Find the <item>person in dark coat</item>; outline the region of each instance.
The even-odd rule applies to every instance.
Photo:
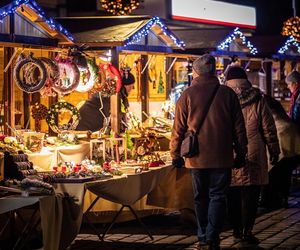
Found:
[[[228,206],[229,218],[233,228],[233,236],[236,238],[242,238],[244,242],[252,244],[258,244],[259,240],[251,233],[255,223],[261,187],[268,184],[268,165],[267,152],[269,152],[270,160],[273,165],[277,163],[280,151],[275,123],[270,110],[261,92],[258,88],[254,88],[248,80],[246,73],[242,67],[233,66],[229,68],[225,80],[225,84],[233,89],[236,93],[239,99],[245,121],[248,141],[248,157],[247,164],[242,168],[232,170],[231,187],[228,194]]]
[[[273,166],[270,163],[269,168],[269,182],[267,186],[263,188],[261,198],[260,205],[267,208],[274,209],[288,206],[288,197],[290,193],[291,181],[292,173],[300,164],[300,128],[291,120],[282,106],[280,102],[268,95],[265,95],[264,97],[270,109],[274,119],[277,130],[277,134],[279,139],[279,143],[281,151],[278,163]]]
[[[234,164],[242,166],[245,162],[245,158],[247,151],[247,140],[244,120],[240,105],[237,97],[233,90],[226,86],[220,85],[218,78],[215,75],[215,58],[208,54],[204,54],[193,63],[193,78],[192,85],[183,92],[176,104],[175,116],[170,145],[170,151],[173,165],[178,168],[185,166],[187,168],[191,169],[195,209],[198,228],[197,233],[200,248],[204,245],[210,249],[220,249],[220,240],[219,236],[223,225],[226,208],[226,194],[230,184],[231,174],[231,169]],[[191,158],[187,158],[183,159],[180,154],[181,145],[187,131],[196,131],[197,124],[203,115],[205,106],[214,92],[217,86],[218,88],[216,94],[200,130],[197,136],[199,144],[199,154]],[[234,151],[237,157],[234,160]]]
[[[80,114],[80,120],[78,125],[76,128],[77,131],[84,131],[88,130],[93,132],[98,131],[105,125],[104,122],[105,118],[104,115],[109,118],[110,112],[110,98],[108,97],[101,96],[100,92],[97,92],[92,95],[82,106],[79,110]],[[100,109],[102,105],[103,102],[103,115],[100,111]],[[101,104],[101,100],[102,98],[102,102]]]

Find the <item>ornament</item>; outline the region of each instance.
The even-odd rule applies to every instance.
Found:
[[[98,67],[100,68],[100,73],[104,74],[103,76],[105,80],[104,80],[101,92],[103,96],[110,96],[115,94],[119,92],[122,86],[121,74],[120,73],[118,69],[116,68],[111,64],[102,64]]]
[[[94,60],[90,59],[87,59],[87,69],[80,72],[80,79],[79,84],[76,89],[76,91],[81,92],[85,92],[90,91],[93,87],[95,83],[99,81],[99,77],[98,68]]]
[[[30,53],[27,59],[23,53],[19,56],[19,60],[15,66],[13,74],[14,76],[14,80],[15,80],[18,87],[25,92],[30,93],[38,92],[40,90],[45,86],[47,75],[46,69],[43,63],[39,59],[35,58],[34,58],[32,53]],[[21,71],[24,71],[24,78],[22,79],[21,75]]]
[[[281,34],[284,36],[293,36],[299,43],[300,41],[300,18],[297,16],[295,16],[288,19],[288,20],[284,22]]]
[[[41,130],[41,126],[40,121],[47,118],[48,110],[46,106],[45,105],[36,103],[37,104],[33,105],[31,110],[33,119],[35,120],[35,129],[36,131],[40,131]]]
[[[109,13],[113,15],[127,15],[131,13],[132,11],[133,10],[138,8],[139,4],[139,0],[100,0],[101,3],[103,8]]]
[[[57,83],[53,85],[53,89],[59,93],[63,95],[69,94],[69,93],[73,91],[77,88],[79,83],[80,73],[77,67],[74,63],[71,58],[67,58],[63,59],[64,58],[57,58],[56,61],[58,65],[59,69],[59,74],[60,78],[58,82]]]

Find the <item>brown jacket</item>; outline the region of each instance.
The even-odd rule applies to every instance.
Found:
[[[249,94],[240,99],[242,110],[244,116],[247,133],[248,143],[248,162],[246,166],[240,169],[233,169],[232,174],[232,186],[257,185],[263,185],[268,183],[268,167],[266,147],[268,148],[270,155],[279,155],[280,151],[275,123],[270,110],[259,90],[255,88],[251,88]],[[248,104],[244,102],[251,101],[249,95],[251,95],[254,101]]]
[[[199,147],[199,154],[192,158],[185,158],[185,166],[188,168],[230,168],[233,164],[233,153],[235,148],[236,153],[243,155],[247,153],[247,141],[244,121],[240,105],[237,97],[234,91],[228,87],[224,86],[220,86],[198,135]],[[191,86],[183,92],[176,105],[175,117],[170,146],[171,158],[176,159],[180,157],[180,147],[185,134],[187,130],[196,130],[197,123],[202,115],[204,107],[219,82],[215,76],[205,74],[194,79]]]

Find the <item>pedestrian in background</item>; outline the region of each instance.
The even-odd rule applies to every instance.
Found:
[[[288,74],[285,80],[289,89],[290,90],[292,95],[291,96],[290,105],[289,116],[297,125],[300,129],[300,73],[297,71],[295,70]]]
[[[241,238],[246,242],[252,244],[258,244],[259,240],[251,233],[255,222],[261,186],[268,184],[268,167],[266,145],[269,152],[270,160],[273,165],[278,161],[280,151],[275,123],[271,113],[262,94],[258,88],[254,88],[248,80],[246,73],[241,67],[231,67],[228,71],[225,84],[233,89],[237,95],[240,103],[245,121],[248,141],[248,157],[247,164],[242,168],[233,170],[232,175],[231,187],[228,194],[228,206],[229,218],[233,228],[233,236],[236,238]]]
[[[231,169],[233,165],[240,166],[245,165],[245,158],[247,151],[247,140],[244,121],[240,105],[237,96],[231,89],[224,85],[220,85],[218,79],[215,75],[215,59],[211,55],[205,54],[196,60],[193,64],[193,78],[192,85],[182,93],[176,105],[175,117],[170,145],[170,151],[173,161],[173,165],[179,168],[185,166],[191,169],[195,208],[197,222],[198,228],[197,233],[200,249],[204,246],[210,249],[220,249],[220,240],[219,236],[222,228],[226,209],[226,196],[231,177]],[[195,157],[183,159],[180,154],[181,145],[187,131],[191,131],[196,132],[199,120],[201,120],[204,112],[204,108],[215,92],[215,95],[201,128],[197,136],[199,144],[199,152]],[[236,158],[233,157],[235,150]]]

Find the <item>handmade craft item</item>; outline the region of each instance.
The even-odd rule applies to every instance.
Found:
[[[87,69],[80,71],[80,79],[78,87],[77,85],[76,91],[81,92],[85,92],[90,91],[93,87],[95,83],[99,81],[99,72],[98,67],[93,59],[87,59]]]
[[[39,91],[45,86],[47,77],[47,73],[46,68],[42,62],[42,61],[36,58],[34,58],[32,53],[31,52],[27,58],[23,53],[21,53],[17,62],[14,68],[14,69],[13,73],[14,79],[18,87],[25,92],[30,93],[38,92]]]
[[[48,112],[48,110],[46,106],[42,104],[38,103],[34,104],[36,105],[33,105],[31,110],[33,119],[35,120],[35,130],[39,132],[41,129],[41,120],[46,119]]]

